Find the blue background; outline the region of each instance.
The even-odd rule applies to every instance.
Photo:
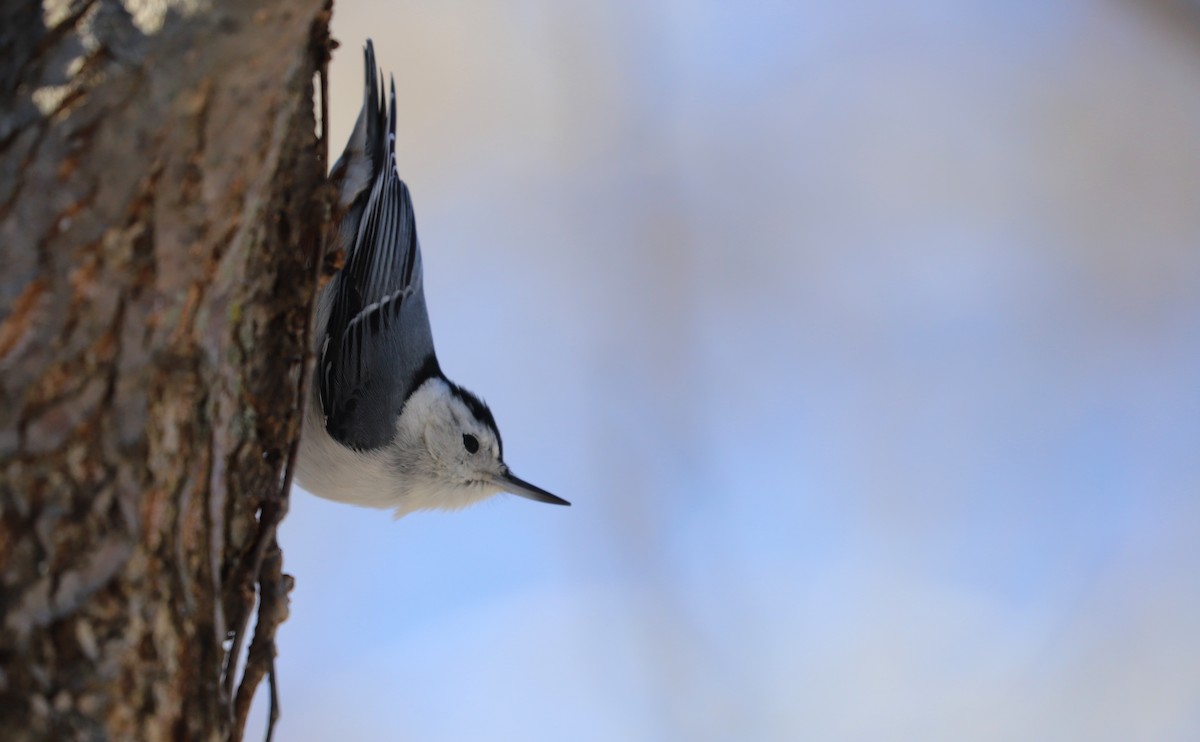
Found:
[[[329,503],[297,490],[281,534],[287,570],[297,577],[290,620],[280,629],[281,740],[1200,740],[1200,21],[1179,6],[1130,1],[845,3],[672,1],[344,2],[337,3],[331,89],[333,147],[341,148],[361,102],[361,44],[370,35],[400,94],[399,170],[414,192],[433,330],[444,370],[492,405],[515,472],[575,503],[563,510],[503,495],[465,512],[404,517]]]

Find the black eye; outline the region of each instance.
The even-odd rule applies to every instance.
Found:
[[[464,434],[462,438],[465,449],[472,454],[476,453],[479,449],[479,441],[473,434]]]

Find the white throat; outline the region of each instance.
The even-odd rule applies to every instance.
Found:
[[[387,446],[373,451],[359,452],[340,445],[326,431],[318,399],[310,405],[301,442],[296,478],[299,485],[308,491],[323,498],[373,508],[394,509],[396,518],[418,510],[457,510],[500,492],[500,488],[481,479],[480,459],[469,457],[460,444],[464,426],[472,424],[472,418],[444,380],[435,377],[428,380],[410,395],[397,419],[393,441]],[[491,462],[490,456],[481,460]]]

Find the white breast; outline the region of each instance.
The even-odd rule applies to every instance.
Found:
[[[358,452],[340,445],[329,436],[314,404],[310,404],[301,441],[296,472],[296,482],[308,492],[327,499],[366,507],[381,508],[396,507],[400,494],[396,489],[396,477],[391,471],[384,451]]]

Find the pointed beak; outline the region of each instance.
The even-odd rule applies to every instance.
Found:
[[[495,483],[505,491],[514,494],[536,501],[551,504],[569,506],[569,502],[529,483],[517,477],[506,468],[503,473],[497,477]]]

